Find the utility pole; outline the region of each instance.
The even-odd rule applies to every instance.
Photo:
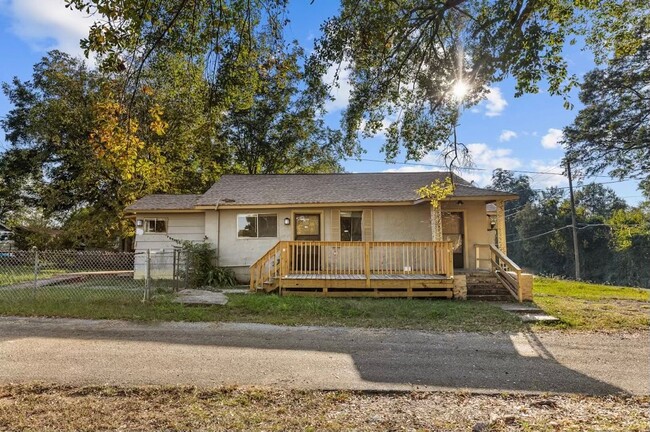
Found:
[[[575,202],[572,182],[572,178],[570,162],[569,158],[566,159],[567,169],[567,173],[569,184],[570,200],[571,210],[572,224],[573,246],[574,252],[575,272],[575,276],[576,280],[581,280],[580,269],[579,251],[578,244],[578,238],[576,222]]]

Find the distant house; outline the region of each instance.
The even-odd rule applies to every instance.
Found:
[[[7,241],[9,241],[13,233],[12,230],[2,223],[0,223],[0,242]]]
[[[455,191],[436,208],[416,193],[417,189],[450,176],[445,172],[415,173],[315,174],[275,175],[224,175],[203,195],[148,195],[125,209],[136,224],[135,251],[171,249],[176,245],[172,239],[209,242],[217,249],[218,265],[233,268],[239,280],[251,282],[251,289],[277,290],[300,295],[357,295],[451,296],[454,276],[479,271],[494,272],[507,282],[514,278],[510,287],[521,300],[517,285],[520,269],[506,257],[504,202],[518,197],[509,193],[476,187],[460,177],[454,176]]]

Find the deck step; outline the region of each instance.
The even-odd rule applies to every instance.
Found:
[[[516,301],[513,296],[509,294],[505,295],[499,294],[485,294],[483,295],[468,295],[468,300],[480,301],[501,302],[512,302]]]

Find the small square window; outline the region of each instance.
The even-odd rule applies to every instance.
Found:
[[[162,219],[145,219],[144,224],[146,233],[167,233],[166,224],[166,220]]]

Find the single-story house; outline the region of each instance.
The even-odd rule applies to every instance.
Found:
[[[224,175],[203,195],[148,195],[125,209],[136,224],[135,252],[168,250],[177,246],[173,239],[210,242],[216,250],[219,266],[232,268],[239,280],[250,282],[253,289],[278,289],[282,292],[331,294],[337,287],[351,295],[368,291],[376,294],[381,290],[405,285],[409,294],[437,284],[445,287],[445,296],[450,296],[454,277],[474,271],[495,271],[516,284],[521,271],[506,257],[504,202],[518,197],[510,193],[477,187],[457,176],[453,176],[454,192],[437,206],[419,196],[416,190],[437,180],[443,181],[450,175],[446,172],[421,172],[413,173],[305,174],[267,175]]]

